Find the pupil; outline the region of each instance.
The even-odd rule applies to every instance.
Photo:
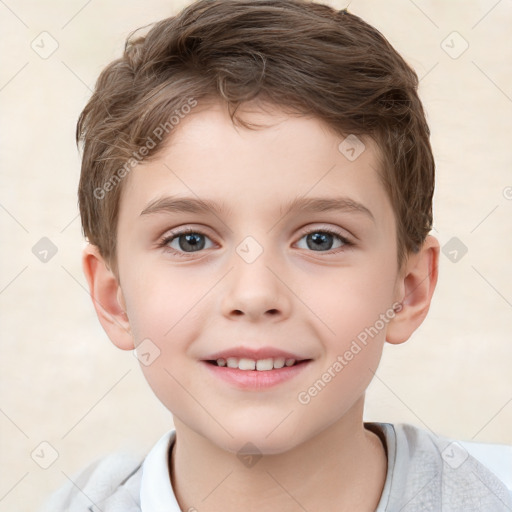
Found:
[[[332,244],[332,235],[325,233],[316,233],[308,235],[307,239],[308,247],[313,250],[324,249],[330,249]],[[311,246],[310,243],[311,240],[313,243]]]
[[[179,242],[180,248],[183,250],[191,249],[199,250],[203,248],[205,244],[203,240],[199,239],[201,235],[197,234],[185,234],[180,237]],[[183,239],[185,240],[183,243]]]

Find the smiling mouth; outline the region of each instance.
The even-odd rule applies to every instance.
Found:
[[[220,358],[216,360],[207,360],[206,362],[214,366],[241,370],[246,371],[264,371],[277,370],[283,368],[295,366],[308,362],[311,359],[300,360],[280,358],[280,357],[275,358],[257,359],[229,357],[227,358]]]

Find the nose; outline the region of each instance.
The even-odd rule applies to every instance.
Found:
[[[285,284],[278,270],[274,268],[270,258],[265,257],[265,252],[255,261],[249,264],[235,253],[232,263],[234,267],[226,277],[225,289],[222,304],[222,314],[231,320],[239,318],[254,322],[267,320],[276,321],[281,321],[289,317],[291,307],[290,290]]]

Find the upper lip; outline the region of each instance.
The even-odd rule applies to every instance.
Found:
[[[273,358],[293,359],[297,361],[309,359],[287,351],[280,350],[276,348],[271,347],[249,348],[251,347],[238,346],[215,353],[207,357],[205,360],[209,360],[226,359],[230,357],[239,358],[237,359],[244,358],[255,360],[259,360]]]

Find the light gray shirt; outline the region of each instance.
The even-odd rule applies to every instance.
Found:
[[[376,512],[512,512],[512,495],[505,485],[490,470],[469,454],[461,444],[408,424],[365,423],[365,427],[378,434],[386,449],[388,462],[386,480]],[[176,438],[175,430],[171,430],[157,442],[142,463],[124,454],[111,455],[90,466],[53,495],[41,512],[181,512],[169,478],[168,455]]]

